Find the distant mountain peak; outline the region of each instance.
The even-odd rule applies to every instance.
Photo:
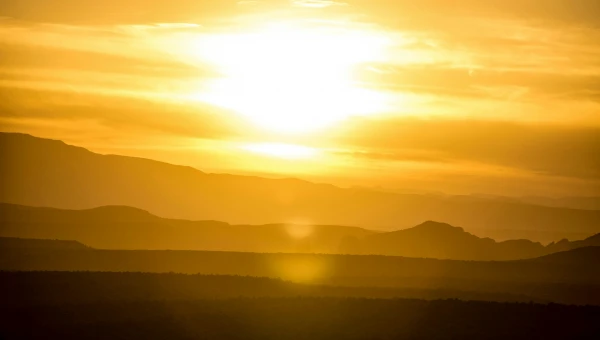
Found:
[[[85,148],[68,144],[61,140],[42,138],[23,133],[14,133],[0,132],[0,148],[7,163],[14,163],[22,155],[28,155],[27,159],[33,158],[34,159],[40,156],[45,157],[51,157],[55,161],[60,163],[71,159],[85,157],[91,157],[96,154]]]
[[[105,205],[107,206],[102,206],[94,208],[88,210],[92,211],[113,212],[117,212],[133,214],[148,215],[152,215],[151,213],[146,210],[134,207],[122,205]]]
[[[596,242],[600,243],[600,233],[596,234],[585,239],[585,241],[590,242]]]
[[[100,154],[59,141],[12,133],[0,133],[0,148],[3,158],[0,174],[0,202],[68,209],[83,209],[114,204],[140,207],[160,216],[176,219],[228,221],[233,224],[261,224],[290,221],[299,218],[309,220],[313,224],[353,225],[388,230],[396,226],[409,226],[421,221],[432,220],[418,227],[395,232],[390,236],[414,233],[435,236],[442,241],[447,241],[449,236],[476,237],[461,229],[432,221],[446,221],[477,232],[505,239],[516,238],[534,238],[545,243],[564,237],[578,239],[599,232],[600,211],[546,207],[499,200],[464,200],[438,196],[351,189],[293,179],[278,179],[236,175],[205,173],[197,169],[136,157]],[[325,204],[334,200],[336,204]]]
[[[99,216],[101,218],[108,218],[114,220],[139,220],[158,219],[158,217],[145,210],[133,207],[128,206],[114,205],[107,205],[86,210]]]
[[[67,147],[77,149],[82,149],[88,151],[90,151],[82,147],[72,145],[68,144],[61,140],[55,139],[43,138],[24,133],[4,132],[0,132],[0,138],[3,142],[24,143],[41,143],[47,145],[51,145],[63,147]]]
[[[446,223],[433,221],[430,220],[422,223],[410,229],[424,231],[430,231],[441,232],[446,231],[461,232],[465,232],[463,228],[459,227],[456,227]]]

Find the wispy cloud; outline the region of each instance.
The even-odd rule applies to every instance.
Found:
[[[502,121],[453,120],[389,119],[379,120],[361,119],[335,138],[337,144],[377,150],[385,150],[374,154],[380,157],[415,159],[415,155],[419,156],[428,155],[434,160],[457,162],[463,161],[493,164],[509,168],[521,169],[544,175],[594,179],[600,181],[600,160],[593,155],[600,154],[600,141],[597,137],[600,133],[600,128],[576,126],[527,124]]]
[[[269,135],[253,127],[239,115],[198,101],[209,82],[223,76],[201,52],[207,37],[216,41],[225,34],[236,34],[270,22],[294,21],[315,29],[324,27],[343,33],[347,30],[376,32],[387,43],[382,57],[356,66],[348,77],[352,85],[384,96],[388,104],[369,118],[344,121],[327,133],[305,136],[303,142],[319,142],[337,151],[332,155],[343,160],[342,172],[350,168],[370,171],[386,164],[394,171],[407,168],[409,162],[434,179],[434,172],[462,176],[461,183],[482,183],[506,171],[539,187],[560,181],[563,188],[585,189],[585,181],[593,187],[600,179],[598,134],[600,130],[600,3],[596,0],[550,0],[542,2],[531,0],[464,0],[451,2],[443,0],[359,0],[335,1],[299,0],[223,1],[205,0],[193,1],[161,0],[143,4],[138,0],[81,1],[77,0],[6,0],[1,4],[0,43],[0,129],[53,133],[85,139],[75,127],[80,126],[99,144],[111,135],[152,135],[220,141],[235,139],[253,141],[265,137],[294,143],[293,137]],[[327,45],[315,53],[327,56]],[[247,62],[248,55],[234,56]],[[302,90],[291,97],[302,97]]]
[[[294,5],[302,7],[319,8],[323,8],[333,6],[344,6],[349,5],[345,2],[332,1],[324,0],[296,0],[292,1]]]

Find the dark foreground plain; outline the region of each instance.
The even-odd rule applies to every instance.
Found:
[[[338,287],[332,291],[354,288],[358,289],[349,295],[357,297],[392,297],[430,299],[456,298],[473,300],[526,302],[533,301],[583,305],[587,304],[600,305],[600,272],[596,269],[600,256],[600,247],[586,247],[529,260],[509,261],[464,261],[408,258],[388,256],[333,255],[315,254],[270,254],[233,252],[179,251],[141,251],[97,250],[76,242],[33,240],[7,241],[4,248],[0,248],[0,270],[11,271],[64,271],[178,273],[191,274],[243,276],[277,278],[298,283]],[[37,282],[46,284],[32,289],[36,291],[50,287],[51,281],[42,276]],[[330,292],[327,296],[341,296]]]
[[[431,300],[440,299],[451,299],[508,302],[526,302],[547,303],[553,301],[580,302],[585,305],[587,300],[599,291],[596,287],[537,286],[526,286],[530,291],[537,290],[544,294],[546,298],[536,297],[522,290],[518,291],[497,281],[497,290],[474,289],[465,284],[459,289],[446,288],[368,287],[364,286],[356,287],[337,285],[300,284],[282,280],[260,277],[215,275],[192,275],[169,273],[164,274],[128,272],[124,273],[106,272],[0,272],[0,298],[5,306],[19,306],[24,303],[33,302],[37,304],[84,303],[97,303],[111,301],[141,301],[151,299],[166,301],[208,299],[226,299],[242,297],[263,298],[298,297],[373,298],[406,298]]]
[[[0,272],[0,281],[3,306],[0,321],[0,337],[4,339],[508,339],[597,339],[600,334],[600,307],[551,304],[482,302],[457,300],[375,299],[354,297],[360,289],[306,286],[271,279],[251,277],[129,273]]]
[[[455,300],[438,300],[434,301],[337,298],[240,298],[224,300],[109,302],[90,304],[24,305],[14,309],[0,321],[4,339],[597,339],[600,334],[600,308],[571,306],[482,302],[466,302]]]

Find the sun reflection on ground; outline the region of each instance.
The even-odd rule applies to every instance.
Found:
[[[271,265],[277,276],[285,280],[304,283],[316,283],[321,280],[326,279],[330,274],[330,264],[321,257],[310,254],[304,254],[300,255],[296,254],[288,254],[288,256],[279,257]]]

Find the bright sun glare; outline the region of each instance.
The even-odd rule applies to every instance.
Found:
[[[253,144],[248,144],[241,146],[244,150],[259,154],[286,159],[301,159],[314,157],[317,153],[316,149],[304,146],[291,144],[279,143],[255,143]]]
[[[380,94],[375,91],[359,87],[352,75],[353,69],[361,63],[378,60],[382,56],[386,40],[372,32],[350,31],[343,29],[298,27],[287,23],[268,26],[255,32],[235,34],[224,34],[207,37],[196,45],[194,53],[216,65],[224,77],[213,81],[207,91],[198,95],[199,99],[234,111],[245,116],[255,124],[275,132],[286,133],[310,132],[330,125],[352,115],[369,114],[381,108],[383,102]]]

